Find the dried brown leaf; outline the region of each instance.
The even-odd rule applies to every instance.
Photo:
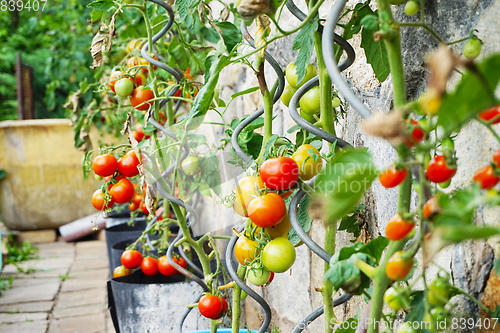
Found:
[[[275,11],[272,7],[272,3],[268,0],[242,0],[237,8],[238,12],[244,21],[248,21],[252,20],[256,17],[262,14],[271,14]]]
[[[402,111],[398,110],[395,110],[388,113],[378,112],[373,113],[371,116],[363,121],[363,127],[366,133],[370,135],[383,138],[390,142],[391,144],[396,145],[402,144],[406,138],[405,129],[404,125],[402,121]]]
[[[429,87],[436,90],[441,96],[445,92],[448,79],[453,72],[455,68],[460,65],[464,64],[464,60],[453,53],[451,49],[447,46],[441,45],[438,49],[427,57],[427,66],[429,67],[430,73]]]

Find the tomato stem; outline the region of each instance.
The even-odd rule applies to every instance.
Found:
[[[236,283],[233,288],[232,295],[232,309],[233,313],[232,320],[232,333],[238,333],[240,325],[241,309],[240,303],[241,299],[241,289]],[[246,267],[239,264],[238,267],[237,274],[240,279],[244,279],[246,272]]]

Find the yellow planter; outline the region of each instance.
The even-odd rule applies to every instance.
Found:
[[[74,148],[73,130],[68,119],[45,119],[40,120],[6,121],[0,123],[0,169],[4,169],[7,173],[7,177],[0,181],[0,218],[8,228],[18,230],[26,230],[56,228],[67,223],[96,212],[91,203],[91,195],[99,185],[91,173],[87,182],[83,182],[83,174],[81,164],[84,154]],[[97,144],[99,134],[96,130],[91,133],[92,143]]]

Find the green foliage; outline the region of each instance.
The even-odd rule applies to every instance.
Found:
[[[458,129],[476,114],[490,106],[496,104],[493,92],[494,92],[500,79],[500,54],[496,54],[481,61],[477,66],[479,73],[474,73],[470,71],[463,75],[462,79],[453,92],[444,96],[438,115],[438,125],[442,127],[448,133]]]
[[[6,263],[15,263],[24,261],[38,258],[36,255],[39,249],[31,245],[29,241],[26,241],[21,244],[17,244],[14,240],[13,233],[8,236],[6,244],[7,252],[7,256]]]
[[[365,205],[364,204],[360,204],[359,206],[352,214],[348,214],[342,218],[341,222],[338,228],[338,230],[344,230],[350,233],[352,233],[355,238],[359,237],[360,233],[360,226],[363,225],[359,222],[362,218],[361,214],[363,209],[365,209]],[[351,241],[355,243],[355,240]]]
[[[374,41],[373,35],[378,29],[378,25],[374,25],[373,22],[374,15],[366,15],[362,21],[364,25],[362,33],[362,39],[361,46],[364,50],[367,62],[370,64],[378,80],[382,82],[386,80],[390,72],[388,56],[386,47],[383,41]],[[364,12],[367,12],[366,8]]]
[[[330,204],[324,204],[325,223],[334,223],[345,215],[351,212],[358,203],[377,175],[376,169],[373,163],[371,156],[366,149],[351,149],[339,152],[330,160],[326,166],[318,176],[316,183],[316,190],[315,199],[321,202],[335,203],[334,205]]]
[[[58,0],[46,4],[44,13],[26,10],[18,12],[19,18],[17,28],[13,22],[13,13],[8,11],[0,11],[0,98],[2,105],[0,112],[0,120],[17,119],[16,80],[15,75],[16,57],[19,52],[22,56],[23,64],[33,67],[33,89],[36,118],[63,118],[66,114],[62,106],[71,90],[76,90],[79,82],[85,78],[93,81],[92,74],[88,69],[91,59],[88,49],[90,45],[91,37],[87,28],[87,16],[90,10],[85,8],[81,2],[74,0]]]
[[[293,42],[292,50],[300,50],[295,61],[297,77],[297,83],[301,82],[305,76],[314,48],[314,34],[317,30],[318,26],[318,16],[313,20],[312,20],[305,25],[299,32],[296,36]]]
[[[11,289],[14,278],[12,275],[7,278],[4,278],[0,277],[0,291],[2,290],[7,290]],[[2,296],[2,293],[0,292],[0,296]]]
[[[211,189],[218,195],[222,194],[221,193],[221,182],[219,168],[219,162],[215,154],[212,154],[199,158],[199,163],[201,171],[201,179],[206,182]]]
[[[412,300],[410,304],[411,311],[407,314],[405,318],[405,322],[420,322],[423,318],[425,314],[425,310],[424,293],[423,291],[419,291],[414,294],[414,295]]]
[[[302,228],[306,233],[310,231],[312,224],[313,220],[309,217],[308,213],[307,213],[310,201],[310,197],[306,194],[300,201],[298,210],[297,215],[299,222]],[[288,239],[294,246],[298,245],[301,241],[299,237],[293,228],[291,228],[288,235]],[[295,193],[285,199],[286,206],[289,207],[289,204]]]

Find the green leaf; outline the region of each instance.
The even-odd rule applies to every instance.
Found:
[[[208,184],[204,182],[203,182],[199,184],[199,186],[198,190],[200,193],[201,194],[208,197],[211,197],[211,193],[210,188]]]
[[[291,128],[287,130],[287,133],[291,134],[292,133],[300,129],[301,129],[300,125],[297,124],[291,127]]]
[[[359,323],[357,316],[354,317],[349,319],[348,320],[338,324],[339,326],[340,327],[335,330],[335,333],[355,333],[356,331],[356,329]]]
[[[253,87],[242,91],[240,91],[236,93],[231,95],[231,99],[233,99],[239,96],[251,93],[255,91],[259,90],[259,87]]]
[[[111,0],[98,0],[87,4],[87,7],[102,11],[107,11],[114,7],[115,5],[113,1]]]
[[[371,66],[378,80],[382,82],[386,80],[390,72],[390,70],[387,52],[385,44],[381,41],[377,42],[374,40],[373,35],[377,30],[379,28],[371,29],[365,26],[362,32],[362,36],[361,47],[364,49],[367,61]]]
[[[350,149],[337,153],[328,163],[319,175],[316,184],[315,200],[319,202],[324,208],[325,218],[325,223],[335,223],[344,216],[352,211],[366,192],[377,175],[376,167],[373,163],[371,156],[364,147],[361,149]]]
[[[438,125],[445,129],[449,133],[459,129],[465,123],[481,111],[491,106],[495,105],[495,101],[491,98],[481,80],[474,74],[469,71],[465,74],[453,93],[447,94],[443,99],[441,107],[438,114]],[[490,90],[495,91],[500,78],[500,54],[496,54],[481,61],[478,65],[479,71],[485,79]]]
[[[217,156],[212,154],[199,158],[199,163],[201,171],[201,177],[216,194],[219,195],[221,194],[221,181],[219,169],[219,162]]]
[[[208,56],[206,63],[205,83],[194,100],[193,105],[189,113],[178,123],[181,125],[187,125],[189,130],[195,129],[200,126],[209,108],[213,98],[215,89],[217,84],[220,72],[226,65],[230,63],[227,56],[221,55],[213,54]]]
[[[340,252],[335,253],[330,260],[330,267],[324,276],[325,279],[332,283],[333,287],[337,290],[341,288],[346,292],[356,295],[362,294],[364,290],[370,286],[371,281],[355,264],[356,260],[361,260],[372,266],[374,265],[374,259],[365,253],[355,252],[350,255],[346,258],[342,258]],[[352,247],[350,250],[354,250]]]
[[[495,312],[493,312],[492,317],[493,318],[499,319],[500,321],[500,305],[497,305]]]
[[[266,160],[268,157],[271,151],[271,149],[274,145],[279,136],[277,134],[273,134],[266,143],[265,148],[264,146],[263,160]]]
[[[176,0],[175,3],[178,12],[180,17],[180,22],[184,22],[190,13],[190,8],[192,8],[196,7],[199,1],[197,0]]]
[[[7,174],[8,173],[4,170],[0,170],[0,180],[1,180],[5,178],[6,178]]]
[[[307,194],[301,200],[299,204],[299,208],[297,213],[297,217],[302,228],[306,233],[309,232],[312,225],[312,220],[309,216],[307,211],[309,206],[310,198]],[[288,235],[288,240],[295,246],[299,244],[301,240],[293,228],[291,228]],[[285,199],[286,206],[289,207],[289,204],[295,193],[294,193]]]
[[[353,214],[351,215],[346,215],[346,216],[342,218],[341,222],[338,228],[338,230],[343,230],[353,234],[355,238],[359,237],[360,233],[359,224],[357,223],[358,219],[357,218],[357,214]]]
[[[423,319],[425,312],[424,294],[423,291],[418,291],[414,296],[410,304],[412,311],[407,314],[405,318],[405,322],[421,322]]]
[[[373,15],[374,14],[369,5],[362,3],[358,3],[355,7],[352,15],[350,21],[345,26],[350,27],[342,37],[347,40],[352,38],[354,34],[359,33],[361,29],[364,22],[362,22],[363,18],[369,15]]]
[[[104,13],[105,12],[101,10],[93,9],[90,15],[91,19],[91,23],[92,22],[94,23],[99,21],[102,17]]]
[[[448,195],[441,193],[437,196],[441,213],[436,218],[435,225],[440,226],[448,225],[455,226],[458,224],[472,224],[475,212],[475,211],[479,205],[483,204],[483,197],[479,186],[472,186],[466,188],[460,189],[453,192],[452,194]]]
[[[224,41],[224,43],[227,49],[228,53],[231,53],[232,51],[236,46],[236,45],[240,43],[242,39],[242,35],[240,29],[239,29],[233,24],[229,22],[216,22],[214,23],[218,26],[221,31],[222,37]]]
[[[292,46],[292,50],[300,50],[294,63],[297,67],[296,71],[297,75],[297,82],[301,82],[305,76],[307,68],[310,63],[311,56],[314,49],[314,34],[318,28],[318,15],[313,20],[307,23],[299,32],[296,36],[293,42]]]
[[[389,244],[389,240],[382,236],[380,236],[376,238],[363,245],[359,250],[359,252],[365,253],[369,255],[373,258],[374,258],[377,265],[382,256],[382,254],[385,249],[388,245]]]

